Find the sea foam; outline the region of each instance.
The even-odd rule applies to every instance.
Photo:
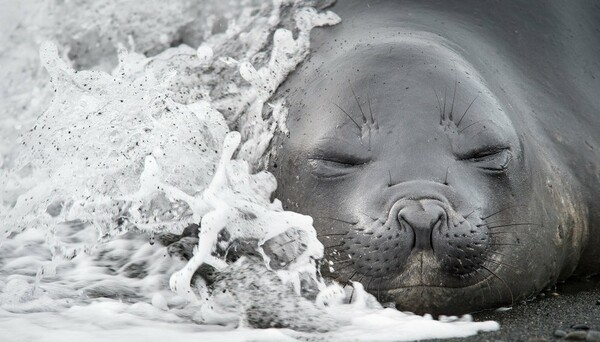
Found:
[[[1,128],[19,124],[22,134],[3,144],[0,172],[0,240],[0,318],[3,334],[14,340],[104,339],[113,336],[129,340],[202,337],[207,340],[292,340],[316,337],[349,340],[404,340],[464,336],[499,328],[495,322],[473,322],[469,316],[439,320],[384,308],[358,284],[340,285],[320,277],[318,269],[323,253],[310,217],[284,210],[279,200],[270,198],[276,187],[275,177],[261,168],[271,139],[276,132],[285,132],[285,98],[271,98],[277,88],[309,52],[310,32],[315,26],[334,25],[341,20],[333,12],[321,10],[327,2],[276,0],[270,3],[245,1],[233,7],[207,2],[204,9],[176,0],[163,11],[161,3],[149,2],[143,12],[159,14],[159,25],[152,26],[131,2],[96,2],[88,12],[82,2],[55,4],[51,19],[35,16],[43,25],[40,35],[55,41],[42,43],[39,57],[51,80],[44,84],[45,74],[24,75],[24,84],[38,84],[37,93],[22,93],[31,97],[28,111],[20,111],[16,105],[23,97],[12,96]],[[86,14],[57,24],[69,9]],[[118,55],[116,66],[110,63],[113,56]]]

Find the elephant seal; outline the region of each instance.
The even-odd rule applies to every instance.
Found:
[[[331,9],[343,19],[341,25],[313,30],[310,55],[277,91],[288,100],[287,134],[276,136],[268,167],[280,182],[276,195],[287,209],[310,215],[327,252],[323,274],[341,282],[358,281],[382,302],[393,302],[398,309],[421,313],[458,314],[511,304],[528,298],[570,276],[600,273],[600,36],[600,6],[594,2],[529,1],[429,0],[384,1],[340,0]]]

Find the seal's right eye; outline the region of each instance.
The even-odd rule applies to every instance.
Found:
[[[350,174],[356,171],[360,167],[367,162],[351,158],[331,157],[313,157],[308,159],[308,163],[311,169],[311,173],[320,178],[330,179],[342,177]]]

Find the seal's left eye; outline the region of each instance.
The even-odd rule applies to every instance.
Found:
[[[465,159],[473,163],[478,167],[484,170],[494,172],[503,172],[508,168],[512,155],[509,148],[496,148],[494,149],[489,149],[477,151],[472,153]]]

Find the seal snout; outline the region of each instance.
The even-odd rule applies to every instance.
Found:
[[[398,220],[402,229],[407,232],[411,230],[414,234],[414,240],[412,248],[415,250],[433,250],[433,230],[439,231],[446,220],[446,211],[440,206],[438,201],[426,199],[424,200],[409,200],[401,207],[398,213]]]
[[[410,269],[412,264],[422,265],[417,256],[422,255],[428,255],[436,261],[432,269],[421,269],[420,272],[445,274],[445,277],[462,278],[476,274],[486,258],[486,251],[489,246],[489,237],[486,225],[476,224],[457,212],[453,204],[440,194],[421,197],[413,196],[404,196],[393,205],[390,217],[395,221],[400,233],[397,239],[405,240],[403,246],[405,250],[397,253],[405,258],[402,262],[404,269]]]

